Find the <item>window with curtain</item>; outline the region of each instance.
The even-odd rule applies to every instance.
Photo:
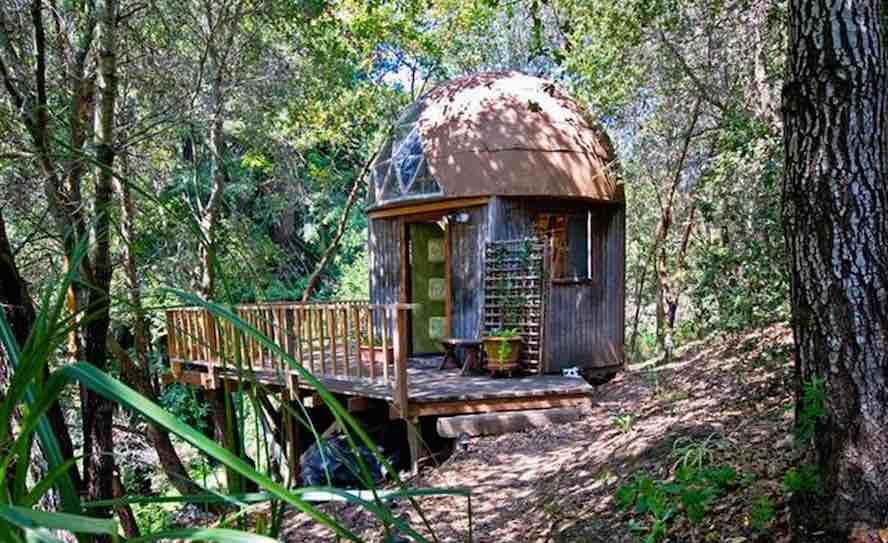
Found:
[[[542,213],[537,216],[536,221],[537,235],[547,243],[551,257],[550,268],[550,276],[553,281],[562,282],[582,282],[591,279],[592,262],[591,245],[591,219],[589,211],[576,213]]]

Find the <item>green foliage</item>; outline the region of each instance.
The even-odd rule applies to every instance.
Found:
[[[720,130],[719,153],[703,177],[697,190],[700,213],[708,224],[719,225],[712,235],[705,239],[695,257],[693,277],[696,319],[703,330],[737,330],[783,320],[788,316],[788,278],[785,267],[780,201],[779,195],[782,157],[781,140],[757,122],[734,113]],[[738,185],[738,176],[747,177],[742,185]]]
[[[206,429],[206,417],[209,411],[209,406],[197,396],[196,391],[193,387],[187,387],[179,383],[173,383],[164,389],[159,399],[162,407],[172,413],[185,423],[193,427],[202,431]]]
[[[775,509],[772,500],[766,496],[758,496],[752,503],[750,518],[750,525],[755,532],[763,532],[775,517]]]
[[[677,438],[673,444],[672,455],[677,458],[680,466],[690,469],[697,470],[701,469],[711,461],[716,449],[725,449],[728,443],[713,433],[702,440],[695,440],[684,436]]]
[[[485,332],[485,336],[492,338],[508,339],[512,339],[520,337],[520,333],[518,329],[512,328],[507,328],[503,329],[498,329],[487,332]]]
[[[738,473],[732,466],[727,465],[714,468],[698,468],[683,466],[677,469],[672,481],[658,481],[646,475],[637,476],[634,481],[620,486],[614,497],[619,508],[632,511],[635,517],[629,526],[630,530],[642,536],[645,542],[663,541],[669,534],[670,522],[682,513],[690,523],[699,523],[703,521],[712,503],[715,499],[736,488],[739,483]]]
[[[104,502],[82,503],[68,472],[75,460],[62,458],[57,441],[45,416],[47,410],[69,384],[76,383],[110,400],[143,419],[169,432],[193,447],[205,458],[218,462],[240,477],[256,484],[260,490],[258,502],[272,502],[272,510],[282,511],[279,505],[286,504],[300,511],[341,538],[356,542],[361,540],[333,519],[304,500],[300,491],[288,489],[183,421],[176,415],[151,402],[123,383],[87,363],[68,364],[48,373],[49,362],[66,339],[69,331],[85,322],[64,316],[66,293],[78,267],[75,260],[72,271],[52,294],[44,298],[28,342],[20,349],[4,314],[0,311],[0,345],[12,371],[10,384],[0,404],[0,438],[9,443],[0,456],[0,480],[4,481],[4,504],[0,505],[0,540],[15,543],[35,540],[56,542],[45,530],[63,530],[77,534],[82,543],[92,542],[95,535],[107,534],[117,538],[117,521],[84,516],[85,509],[132,503],[142,505],[189,502],[228,503],[236,508],[245,506],[241,498],[217,493],[197,496],[155,497],[130,495],[123,499]],[[302,372],[301,377],[312,383],[339,423],[349,430],[352,448],[359,442],[379,458],[401,490],[401,496],[413,500],[414,493],[400,482],[397,475],[360,425],[325,388],[274,342],[223,308],[183,295],[187,301],[202,303],[220,319],[224,319]],[[267,537],[222,529],[183,528],[175,531],[145,534],[146,538],[218,541],[274,541]],[[392,516],[388,509],[343,493],[342,498],[365,507],[386,526],[386,531],[397,530],[419,541],[428,541],[404,522]],[[34,457],[31,452],[37,438],[50,468],[44,478],[29,482],[28,476]],[[37,502],[54,487],[61,495],[61,509],[57,514],[33,509]],[[166,521],[161,511],[150,507],[142,512],[141,523],[149,530],[164,530]],[[362,460],[358,461],[363,480],[373,482]],[[13,432],[11,414],[19,410],[23,415]],[[468,495],[462,491],[447,491],[448,495]]]
[[[800,447],[809,444],[814,436],[816,425],[819,420],[826,416],[826,406],[827,398],[825,378],[814,375],[807,381],[803,383],[801,403],[801,409],[799,410],[794,430],[794,443]]]
[[[611,424],[624,433],[628,433],[632,431],[637,420],[637,416],[633,413],[627,413],[611,417]]]
[[[803,464],[797,467],[790,468],[784,476],[783,482],[784,488],[787,492],[796,493],[812,493],[820,495],[823,491],[823,487],[819,469],[817,465],[811,464]]]

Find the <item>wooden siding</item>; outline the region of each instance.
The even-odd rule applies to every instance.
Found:
[[[483,255],[488,226],[486,207],[475,207],[464,211],[470,215],[467,223],[451,223],[451,239],[452,317],[451,336],[464,338],[477,338],[480,333],[483,296]]]
[[[593,204],[578,201],[492,197],[487,205],[463,209],[470,216],[466,223],[451,223],[451,270],[452,314],[451,335],[458,337],[478,337],[481,326],[483,294],[484,247],[487,241],[515,239],[534,235],[534,217],[539,211],[564,212],[592,211],[592,280],[588,282],[547,285],[543,353],[543,371],[556,372],[563,368],[574,366],[596,368],[623,364],[624,357],[625,247],[625,207],[621,204]],[[400,302],[401,288],[401,224],[398,218],[378,218],[370,220],[370,300],[376,304]]]
[[[596,368],[623,364],[624,290],[624,225],[625,217],[624,208],[611,206],[592,207],[592,278],[590,282],[555,284],[550,285],[546,332],[547,370],[553,372],[567,367]]]
[[[473,205],[462,210],[469,215],[466,223],[450,223],[450,268],[452,303],[451,336],[476,339],[480,331],[483,294],[483,249],[488,233],[488,216],[486,206]],[[400,218],[379,218],[370,220],[369,236],[370,264],[370,300],[374,303],[392,303],[400,301],[401,277]]]
[[[400,266],[401,262],[400,239],[401,222],[397,219],[375,219],[369,221],[369,262],[370,286],[369,290],[371,303],[378,304],[396,303],[400,301],[400,285],[401,279]]]
[[[488,241],[499,241],[525,238],[535,235],[534,226],[534,218],[535,212],[530,204],[530,200],[512,198],[492,197],[488,205],[489,213],[489,224]]]

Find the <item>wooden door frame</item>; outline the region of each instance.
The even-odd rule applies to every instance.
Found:
[[[410,241],[409,225],[414,224],[439,220],[447,214],[440,211],[417,214],[399,216],[400,242],[400,290],[399,297],[401,303],[411,303],[412,287],[412,276],[410,266],[410,257],[409,253]],[[448,221],[444,231],[445,281],[445,337],[450,337],[452,333],[453,305],[452,276],[452,228]],[[408,350],[409,354],[413,355],[413,318],[408,318],[409,337]]]

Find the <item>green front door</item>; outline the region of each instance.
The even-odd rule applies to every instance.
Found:
[[[436,223],[411,223],[409,227],[410,251],[410,282],[411,302],[420,305],[413,313],[412,330],[413,352],[418,354],[425,353],[438,353],[442,351],[438,340],[446,334],[446,277],[445,230]]]

